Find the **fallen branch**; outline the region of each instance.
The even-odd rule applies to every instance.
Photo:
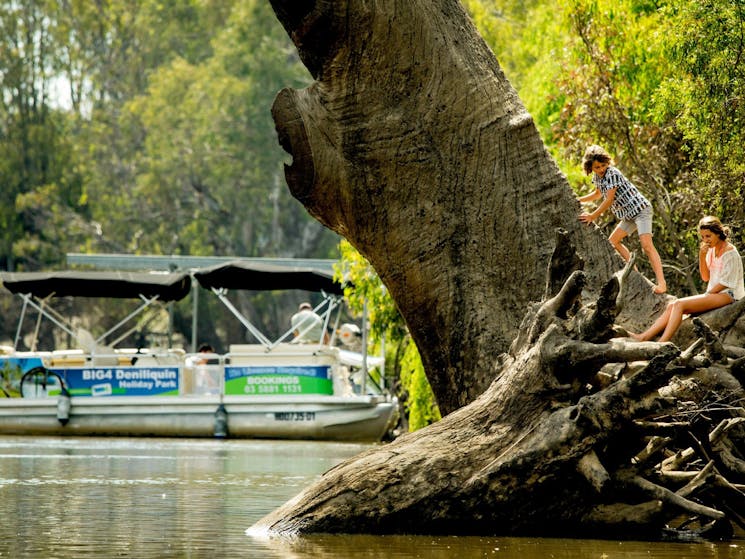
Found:
[[[630,481],[632,485],[638,488],[645,493],[670,505],[694,514],[698,514],[715,519],[726,519],[726,514],[716,509],[699,504],[680,496],[666,488],[658,485],[638,476],[634,476]]]
[[[706,354],[713,363],[717,363],[726,360],[726,354],[717,333],[712,330],[709,325],[704,322],[700,317],[694,317],[692,320],[694,330],[699,337],[703,338]]]
[[[575,247],[571,241],[568,231],[562,228],[556,229],[555,246],[548,264],[546,276],[546,284],[543,299],[546,300],[554,296],[558,293],[572,273],[584,268],[584,260],[578,255]]]
[[[698,491],[708,483],[707,479],[715,470],[714,461],[709,461],[704,468],[697,473],[687,484],[675,492],[678,495],[685,498]]]
[[[558,294],[543,303],[540,307],[534,319],[527,338],[527,344],[534,344],[538,339],[546,330],[549,325],[555,318],[566,319],[569,311],[575,304],[578,300],[585,285],[587,280],[585,274],[580,271],[574,271],[564,284]]]
[[[632,464],[639,466],[643,465],[659,452],[665,449],[665,448],[672,439],[669,437],[662,437],[656,436],[651,438],[643,450],[638,453],[631,460]]]
[[[689,470],[685,471],[673,470],[656,471],[656,474],[662,479],[668,480],[674,483],[687,482],[699,475],[700,470]],[[739,491],[745,491],[745,484],[734,483],[727,481],[728,484]]]
[[[590,451],[581,458],[578,462],[577,469],[590,483],[597,492],[600,494],[610,479],[610,475],[600,461],[597,455],[594,451]]]

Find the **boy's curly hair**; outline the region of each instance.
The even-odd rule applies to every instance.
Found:
[[[603,148],[597,145],[592,145],[587,148],[583,157],[582,164],[583,169],[586,175],[590,175],[592,172],[592,164],[596,161],[602,163],[612,163],[612,158]]]

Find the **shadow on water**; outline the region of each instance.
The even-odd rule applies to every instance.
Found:
[[[461,559],[485,557],[532,559],[544,558],[601,559],[683,559],[692,558],[745,559],[745,541],[717,544],[681,544],[516,538],[373,536],[314,536],[290,540],[247,537],[246,529],[318,478],[325,471],[349,457],[370,448],[369,444],[330,443],[301,441],[239,441],[229,440],[0,437],[0,557],[59,559],[134,557],[142,559],[181,558],[283,558],[312,559],[454,557]]]
[[[473,559],[480,558],[513,559],[697,559],[705,558],[732,559],[745,557],[745,542],[721,544],[679,544],[624,541],[523,538],[437,537],[413,536],[333,536],[328,535],[299,538],[294,541],[265,540],[265,556],[286,559],[306,559],[310,558],[339,559],[351,557],[369,559],[427,558],[432,559]]]

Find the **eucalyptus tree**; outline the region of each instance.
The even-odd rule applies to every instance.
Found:
[[[745,134],[742,127],[745,119],[745,45],[743,38],[745,31],[745,4],[740,0],[709,0],[700,2],[665,2],[660,10],[662,16],[660,33],[664,35],[664,52],[668,70],[655,98],[655,109],[659,119],[674,119],[678,130],[686,142],[686,156],[696,174],[695,194],[711,212],[720,215],[735,226],[735,236],[741,246],[745,239]]]
[[[304,209],[284,188],[281,169],[287,158],[276,147],[276,137],[270,111],[274,93],[282,84],[307,85],[309,77],[286,35],[265,2],[253,1],[234,3],[221,26],[212,34],[210,55],[196,62],[180,56],[150,73],[147,89],[123,105],[119,122],[123,129],[136,130],[141,134],[132,172],[126,215],[133,214],[137,218],[119,222],[119,227],[134,226],[127,250],[172,254],[251,256],[336,257],[338,237],[311,218]],[[264,294],[249,295],[241,292],[235,302],[247,316],[277,333],[284,331],[292,308],[298,306],[292,294],[280,294],[272,301]],[[229,319],[212,324],[212,343],[221,345],[242,340],[247,334]],[[218,315],[203,309],[201,316]]]
[[[307,75],[268,6],[262,2],[237,3],[224,26],[213,38],[214,53],[198,65],[179,58],[152,74],[147,90],[127,104],[128,117],[141,125],[145,134],[135,180],[139,215],[150,217],[138,223],[143,231],[142,246],[161,252],[199,254],[328,256],[335,248],[336,238],[309,218],[300,204],[293,200],[282,186],[283,155],[275,150],[276,138],[270,116],[272,94],[282,83],[307,84]]]
[[[55,3],[43,0],[30,0],[23,2],[6,2],[0,8],[0,156],[0,180],[4,201],[0,209],[0,265],[8,269],[20,268],[33,269],[60,262],[60,247],[69,238],[77,238],[88,233],[84,220],[78,219],[78,212],[85,212],[81,202],[82,178],[76,164],[70,119],[58,100],[59,50],[55,35],[55,20],[48,14]]]
[[[138,185],[147,133],[137,118],[133,118],[127,104],[146,92],[156,72],[178,59],[196,65],[212,56],[211,38],[222,29],[234,3],[190,1],[167,4],[151,0],[127,1],[115,0],[104,4],[74,1],[60,4],[59,20],[63,22],[69,53],[70,83],[75,83],[80,92],[78,146],[86,163],[86,195],[91,205],[91,219],[96,225],[95,233],[81,249],[114,252],[156,252],[169,248],[173,241],[151,236],[153,228],[170,219],[168,208]],[[172,198],[179,201],[176,192]]]

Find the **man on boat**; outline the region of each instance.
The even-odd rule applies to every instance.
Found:
[[[323,319],[313,311],[311,304],[307,302],[303,302],[299,306],[298,312],[291,317],[291,324],[295,338],[294,343],[328,343],[328,334],[324,330]]]
[[[212,346],[208,344],[202,344],[198,350],[198,354],[187,358],[187,367],[191,369],[193,373],[193,388],[191,392],[195,394],[218,394],[220,390],[219,382],[218,378],[219,374],[219,368],[214,366],[210,361],[209,355],[214,357],[214,350]]]

